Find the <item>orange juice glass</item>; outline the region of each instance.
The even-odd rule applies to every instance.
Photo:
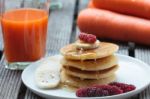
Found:
[[[6,68],[11,69],[23,69],[30,63],[36,61],[40,59],[45,56],[46,50],[46,37],[47,33],[48,15],[47,2],[41,2],[42,6],[39,6],[35,7],[35,4],[29,6],[30,3],[31,1],[31,4],[35,3],[34,0],[30,0],[30,2],[29,1],[27,2],[28,4],[27,8],[25,5],[21,7],[21,6],[14,8],[8,7],[10,8],[5,10],[3,14],[1,20],[2,30],[3,34],[4,46],[4,52],[6,60],[7,61]],[[14,0],[10,1],[12,2]]]

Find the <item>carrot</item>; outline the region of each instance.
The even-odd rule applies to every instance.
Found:
[[[97,8],[99,8],[113,11],[124,14],[126,14],[140,17],[150,19],[150,0],[92,0],[94,1],[90,1],[92,2],[94,6],[90,6],[93,8],[95,6]]]
[[[124,15],[113,12],[107,10],[93,9],[89,8],[80,12],[77,22],[79,29],[83,32],[94,34],[99,38],[116,40],[125,41],[130,41],[142,44],[149,45],[150,45],[150,21],[148,20],[136,17]]]

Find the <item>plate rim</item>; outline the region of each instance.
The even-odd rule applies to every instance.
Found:
[[[25,82],[23,77],[25,73],[24,72],[33,65],[36,64],[37,64],[45,60],[46,60],[51,57],[58,56],[63,56],[60,54],[56,54],[54,55],[50,55],[52,56],[45,57],[37,61],[32,63],[27,67],[24,69],[21,75],[21,79],[24,85],[28,88],[34,93],[37,95],[42,96],[40,97],[45,97],[49,98],[48,97],[65,99],[71,99],[69,98],[74,99],[80,98],[78,97],[73,97],[75,98],[71,97],[66,97],[60,96],[62,97],[52,95],[48,95],[44,93],[42,93],[34,89],[29,87]],[[102,97],[88,97],[88,99],[103,99],[107,98],[110,99],[115,97],[116,98],[123,97],[123,96],[125,97],[132,96],[132,94],[137,94],[142,91],[148,86],[150,85],[150,80],[149,83],[148,83],[143,87],[139,89],[135,90],[125,93],[117,95],[108,96]],[[113,55],[117,55],[119,57],[128,58],[134,60],[132,61],[141,62],[139,63],[144,64],[145,67],[149,69],[147,70],[150,71],[150,65],[146,63],[139,59],[129,56],[121,54],[116,53]]]

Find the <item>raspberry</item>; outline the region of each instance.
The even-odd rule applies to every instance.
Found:
[[[95,85],[92,87],[101,88],[104,90],[107,90],[109,93],[109,95],[114,95],[123,93],[123,91],[119,89],[119,88],[115,86],[105,85]]]
[[[80,32],[79,39],[81,40],[88,43],[94,43],[96,40],[96,36],[91,34],[81,33]]]
[[[122,92],[123,91],[118,88],[114,86],[106,85],[95,85],[97,86],[88,87],[79,89],[76,91],[76,95],[79,97],[95,97],[108,96],[112,95],[121,94]]]
[[[78,89],[76,92],[76,96],[81,97],[87,97],[88,95],[87,90],[88,92],[88,88],[81,88],[83,89]]]
[[[125,93],[136,89],[137,88],[133,85],[126,84],[122,83],[115,82],[111,83],[109,85],[118,87],[119,88],[124,91],[122,92]]]
[[[100,97],[101,96],[109,96],[109,94],[108,90],[103,90],[100,88],[98,88],[96,92],[96,95]]]

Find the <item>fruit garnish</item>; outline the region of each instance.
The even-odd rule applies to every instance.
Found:
[[[61,64],[58,62],[54,60],[56,59],[52,57],[50,58],[48,59],[50,60],[42,62],[38,68],[36,69],[35,74],[35,83],[37,86],[38,87],[43,89],[47,89],[54,88],[58,86],[60,82],[60,70]]]
[[[123,93],[123,91],[119,89],[119,88],[115,86],[105,85],[98,85],[89,87],[83,88],[81,88],[76,91],[76,96],[81,97],[97,97],[108,96],[115,95]]]
[[[90,49],[95,49],[99,47],[99,45],[100,41],[98,40],[94,42],[96,43],[86,43],[80,40],[77,40],[75,43],[76,48],[79,49],[89,50]]]
[[[109,84],[109,85],[118,87],[119,88],[124,91],[122,92],[125,93],[136,89],[136,87],[134,85],[122,83],[114,82],[112,83]]]
[[[79,34],[79,38],[82,42],[83,41],[87,43],[95,43],[96,41],[97,40],[95,35],[83,33],[81,33]]]
[[[116,82],[111,83],[106,85],[94,85],[90,87],[81,88],[76,91],[76,96],[81,97],[97,97],[108,96],[120,94],[128,92],[136,89],[136,87],[134,85],[122,83]]]

